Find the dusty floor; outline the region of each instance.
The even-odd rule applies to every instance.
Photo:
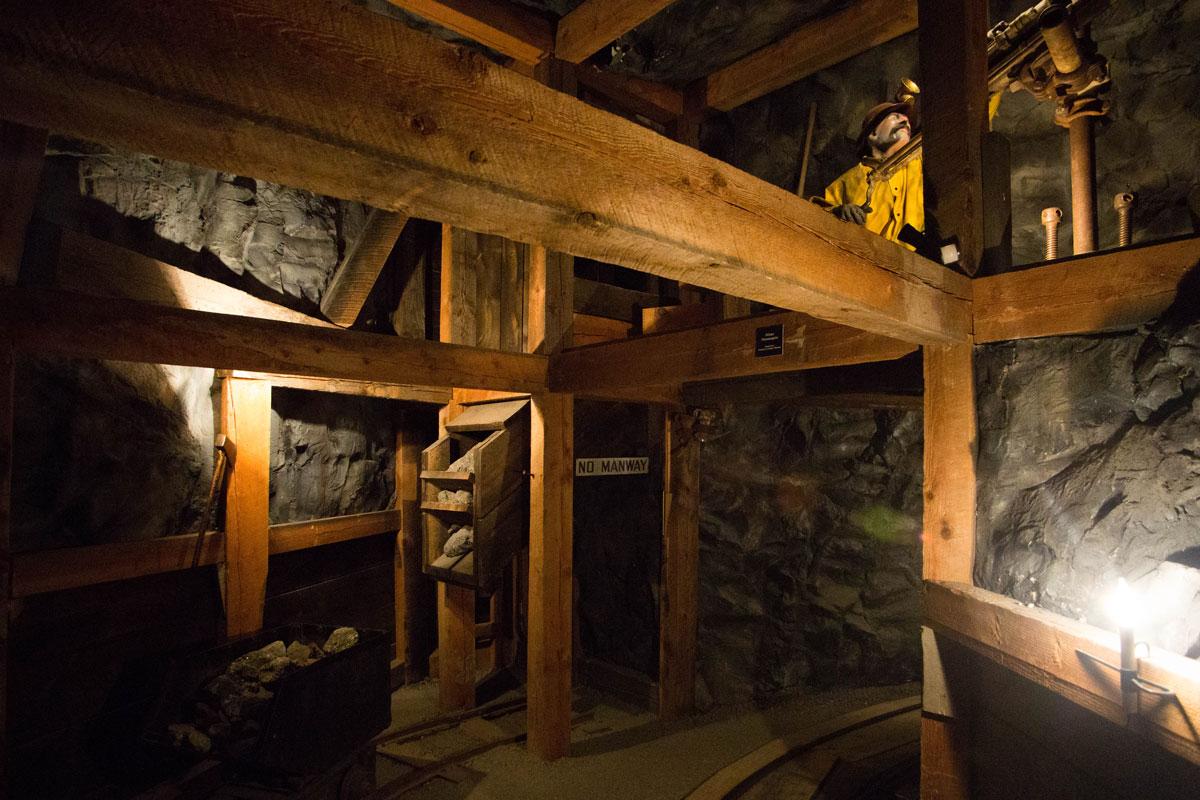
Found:
[[[747,707],[722,708],[666,726],[658,722],[654,715],[584,691],[576,695],[572,756],[548,764],[528,754],[523,744],[504,744],[470,759],[403,795],[408,800],[594,800],[671,800],[684,797],[716,771],[773,738],[855,709],[919,692],[918,684],[831,691],[793,696],[766,710]],[[521,731],[524,723],[521,713],[490,720],[474,719],[463,726],[393,748],[394,754],[412,764],[427,763],[487,741],[494,741]],[[426,682],[398,690],[393,697],[393,727],[399,729],[436,716],[436,683]],[[406,772],[407,768],[389,758],[378,759],[378,779],[381,784]]]

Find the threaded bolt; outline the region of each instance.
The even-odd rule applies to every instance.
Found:
[[[1136,195],[1128,192],[1122,192],[1114,195],[1113,206],[1118,215],[1118,245],[1125,248],[1131,243],[1132,233],[1132,211]]]
[[[1044,258],[1048,261],[1058,259],[1058,230],[1062,215],[1061,209],[1056,207],[1049,207],[1042,210],[1042,223],[1045,230],[1045,241]]]

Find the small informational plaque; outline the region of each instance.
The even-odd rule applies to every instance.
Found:
[[[576,477],[585,477],[647,474],[649,470],[649,457],[612,457],[610,458],[584,458],[576,459]]]
[[[755,356],[760,357],[783,355],[783,324],[757,327],[755,337]]]

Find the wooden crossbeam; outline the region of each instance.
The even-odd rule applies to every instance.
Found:
[[[1158,316],[1173,302],[1180,279],[1200,263],[1200,238],[1189,238],[1097,254],[981,279],[974,280],[976,339],[979,343],[1035,337],[1089,333],[1133,328]]]
[[[237,370],[229,372],[232,377],[266,381],[274,387],[280,387],[408,402],[414,402],[443,405],[451,401],[451,390],[447,388],[377,382],[304,377]]]
[[[664,125],[671,124],[684,113],[684,98],[683,93],[667,85],[609,71],[593,65],[580,65],[574,73],[579,84],[608,98],[619,107]]]
[[[571,349],[551,358],[550,385],[553,391],[576,392],[590,396],[607,389],[634,390],[646,384],[677,385],[681,383],[891,360],[915,351],[912,345],[790,312],[784,312],[713,324],[703,327]],[[758,330],[782,325],[782,354],[761,356],[754,355]]]
[[[334,324],[348,328],[356,321],[364,305],[408,220],[408,215],[373,208],[369,214],[364,228],[337,268],[321,300],[321,310]]]
[[[273,555],[361,538],[399,530],[401,523],[401,511],[396,508],[358,514],[271,525],[269,531],[269,553]]]
[[[1200,740],[1195,721],[1200,718],[1200,661],[1156,649],[1140,662],[1142,677],[1176,691],[1176,701],[1159,700],[1143,694],[1137,716],[1125,716],[1118,675],[1077,654],[1080,649],[1112,664],[1120,663],[1118,635],[966,584],[926,582],[924,604],[926,623],[940,633],[1012,671],[1195,763],[1200,763]]]
[[[9,324],[17,350],[71,357],[228,368],[370,382],[405,383],[434,386],[461,386],[531,391],[545,386],[546,358],[537,356],[509,353],[277,321],[154,306],[140,302],[114,299],[101,303],[82,295],[46,290],[0,289],[0,318]]]
[[[571,63],[579,63],[672,4],[676,0],[586,0],[558,21],[555,42],[555,57]]]
[[[6,17],[5,54],[0,54],[0,107],[15,120],[140,151],[305,188],[621,265],[921,343],[964,340],[970,328],[969,285],[966,279],[743,172],[434,38],[354,6],[310,0],[216,0],[202,5],[178,0],[150,4],[123,0],[102,6],[61,2],[15,4]]]
[[[387,0],[393,5],[457,33],[522,63],[531,65],[536,64],[549,55],[554,46],[554,27],[549,20],[506,0]]]
[[[917,0],[893,2],[886,0],[859,0],[847,8],[830,16],[807,23],[787,36],[708,76],[704,83],[704,105],[715,110],[727,111],[916,29],[917,25]]]

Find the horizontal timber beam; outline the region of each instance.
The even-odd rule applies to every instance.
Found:
[[[580,65],[575,72],[576,81],[581,85],[608,98],[618,106],[664,125],[671,124],[685,112],[683,93],[668,85],[614,72],[591,65]]]
[[[670,385],[834,366],[893,360],[915,351],[910,344],[790,312],[784,312],[735,320],[702,327],[571,349],[551,357],[550,384],[552,391],[586,393],[609,389],[633,390],[649,382]],[[755,356],[757,331],[772,326],[782,326],[782,353],[759,357]]]
[[[393,5],[463,36],[524,64],[535,65],[549,55],[554,46],[554,26],[550,21],[525,8],[505,0],[387,0]]]
[[[715,110],[727,111],[912,31],[917,27],[917,0],[858,0],[842,11],[809,22],[774,44],[769,45],[710,75],[704,81],[704,106]]]
[[[571,63],[579,63],[672,4],[676,0],[585,0],[559,20],[556,31],[555,57]]]
[[[1163,701],[1143,694],[1138,715],[1125,717],[1118,675],[1077,654],[1078,649],[1111,663],[1120,663],[1118,635],[1038,608],[1030,608],[1015,600],[961,583],[925,582],[924,611],[927,626],[1021,676],[1195,763],[1200,763],[1200,737],[1196,726],[1200,720],[1200,661],[1155,649],[1149,658],[1141,659],[1141,676],[1176,691],[1177,702]]]
[[[389,383],[304,377],[237,370],[232,370],[229,375],[236,378],[265,381],[276,387],[359,396],[398,401],[426,403],[440,406],[451,402],[452,391],[448,388]]]
[[[1189,238],[1112,251],[973,281],[976,343],[1048,336],[1090,333],[1133,328],[1160,315],[1173,302],[1180,279],[1200,262],[1200,238]]]
[[[36,289],[4,289],[0,291],[0,319],[10,327],[14,350],[49,355],[223,368],[360,381],[530,391],[545,387],[547,358],[278,321],[156,306],[135,301],[113,299],[102,302],[78,294]]]
[[[305,521],[270,525],[269,531],[269,554],[274,555],[396,531],[401,528],[401,512],[398,508]]]
[[[776,187],[626,120],[589,106],[474,54],[352,5],[308,0],[163,0],[150,5],[124,0],[98,6],[61,1],[11,6],[0,42],[0,109],[17,121],[152,154],[291,185],[620,265],[918,343],[964,341],[971,329],[968,280]]]

